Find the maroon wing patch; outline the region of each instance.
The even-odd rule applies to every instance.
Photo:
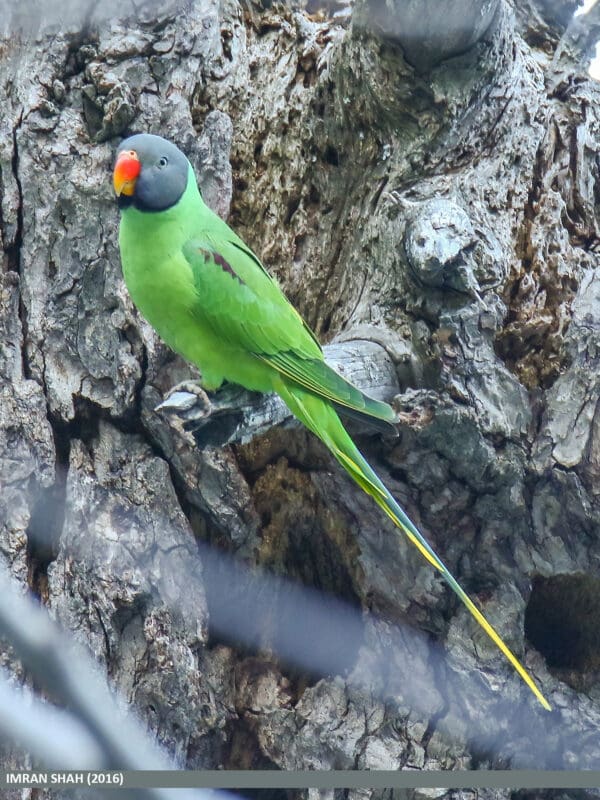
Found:
[[[197,247],[196,251],[202,255],[205,261],[213,260],[215,264],[221,267],[223,271],[229,274],[241,284],[243,285],[244,281],[240,277],[235,271],[229,262],[219,253],[202,247]]]

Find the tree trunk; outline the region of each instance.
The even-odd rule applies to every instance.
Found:
[[[93,654],[162,744],[187,768],[452,769],[485,767],[600,768],[599,642],[600,586],[600,414],[600,270],[598,266],[598,87],[586,75],[591,16],[566,30],[576,3],[529,1],[515,10],[504,0],[358,0],[351,18],[332,5],[309,9],[231,0],[142,5],[127,19],[89,9],[49,4],[42,19],[6,10],[0,66],[3,115],[0,142],[2,267],[0,373],[0,547],[8,567]],[[363,386],[378,383],[402,412],[398,439],[356,430],[361,449],[470,594],[536,677],[555,710],[546,714],[439,578],[306,430],[279,426],[269,399],[259,405],[260,426],[196,441],[153,409],[173,385],[198,375],[165,347],[133,308],[122,280],[117,243],[118,215],[109,179],[115,148],[123,135],[146,130],[173,139],[190,156],[206,199],[256,251],[323,342],[358,339]],[[330,631],[322,660],[310,661],[310,644],[282,653],[284,634],[301,623],[303,610],[285,605],[291,583],[317,590],[342,602],[354,636]],[[265,606],[253,606],[262,590],[270,597]]]

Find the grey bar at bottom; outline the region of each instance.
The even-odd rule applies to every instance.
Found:
[[[122,788],[157,788],[286,789],[316,788],[321,789],[364,788],[380,789],[387,788],[413,788],[464,789],[495,788],[520,789],[580,789],[600,787],[600,770],[484,770],[462,771],[424,771],[412,770],[390,771],[341,770],[321,771],[233,770],[174,771],[125,771],[119,774],[123,776]],[[15,781],[9,781],[10,772],[0,773],[0,787],[15,786]],[[104,788],[119,792],[118,788],[108,785]],[[75,773],[87,777],[87,771]],[[64,776],[70,773],[61,771]]]

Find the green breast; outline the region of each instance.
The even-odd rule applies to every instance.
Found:
[[[167,345],[200,368],[205,388],[217,388],[225,379],[259,391],[271,391],[272,373],[255,359],[253,355],[220,339],[199,311],[204,303],[219,302],[218,286],[200,286],[183,251],[185,243],[196,238],[206,236],[206,230],[219,221],[204,205],[200,197],[192,169],[186,190],[180,201],[173,208],[160,212],[142,212],[132,207],[122,211],[119,238],[124,279],[134,304]]]
[[[151,220],[142,225],[129,215],[141,213],[129,208],[123,215],[120,231],[120,247],[124,279],[134,304],[165,341],[171,346],[175,346],[173,339],[178,325],[185,317],[193,300],[193,283],[190,269],[178,246],[182,240],[182,232],[175,226],[163,224],[153,226]]]

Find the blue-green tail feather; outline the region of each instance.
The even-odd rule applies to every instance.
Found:
[[[372,497],[380,507],[417,548],[430,564],[436,568],[471,614],[505,656],[545,709],[552,709],[529,673],[523,666],[460,585],[414,524],[393,497],[362,455],[344,428],[334,408],[326,400],[289,383],[283,377],[275,388],[282,397],[294,415],[324,442],[338,461],[361,488]]]

